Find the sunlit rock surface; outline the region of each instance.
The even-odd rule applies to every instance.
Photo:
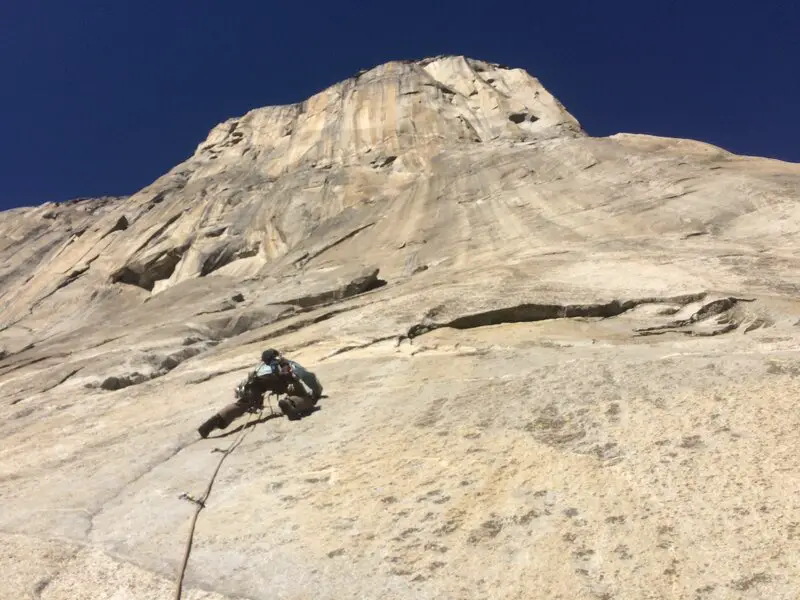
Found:
[[[700,142],[627,134],[593,139],[538,81],[523,71],[459,56],[382,64],[297,104],[257,109],[216,126],[191,157],[130,198],[91,199],[0,213],[0,568],[0,598],[139,600],[172,597],[194,507],[179,495],[201,495],[232,436],[199,440],[196,427],[232,398],[232,391],[266,346],[276,347],[317,373],[326,390],[318,412],[296,423],[276,417],[256,425],[224,463],[198,522],[183,595],[192,600],[317,598],[795,599],[800,593],[800,459],[798,453],[800,378],[800,165],[739,156]]]

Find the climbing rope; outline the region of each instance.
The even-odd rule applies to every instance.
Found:
[[[226,450],[215,449],[211,452],[221,452],[222,455],[209,481],[207,488],[200,498],[195,498],[185,493],[178,498],[187,500],[193,503],[196,508],[191,523],[188,538],[186,544],[182,565],[179,573],[175,595],[175,600],[181,600],[182,596],[182,586],[191,551],[196,523],[200,512],[205,507],[205,503],[209,496],[216,477],[226,457],[232,453],[242,442],[250,429],[250,425],[260,418],[263,411],[263,406],[255,411],[251,411],[251,417],[245,424],[236,439],[235,439]],[[272,406],[270,401],[270,408],[271,414],[275,414],[272,410]]]

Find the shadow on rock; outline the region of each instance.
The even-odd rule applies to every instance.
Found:
[[[251,422],[247,422],[231,430],[221,434],[213,436],[208,436],[208,439],[217,439],[224,438],[239,432],[246,428],[253,427],[271,420],[283,417],[282,413],[278,412],[263,416],[257,420]]]
[[[218,439],[225,438],[234,434],[241,432],[243,429],[253,427],[271,420],[286,416],[279,412],[263,416],[257,420],[250,422],[244,423],[236,428],[221,434],[213,436],[208,436],[208,439]],[[314,406],[309,413],[303,416],[302,418],[306,418],[321,410],[321,406]]]

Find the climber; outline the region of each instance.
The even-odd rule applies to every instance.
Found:
[[[237,418],[248,412],[263,409],[264,397],[267,393],[287,394],[277,402],[284,415],[291,420],[297,420],[310,413],[322,395],[322,388],[315,374],[302,367],[299,363],[285,358],[276,349],[266,349],[261,356],[261,361],[236,388],[234,393],[236,401],[226,406],[198,428],[199,435],[205,439],[215,428],[225,429]]]

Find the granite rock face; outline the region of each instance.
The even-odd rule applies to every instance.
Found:
[[[298,104],[257,109],[216,126],[191,157],[130,198],[86,199],[0,213],[0,557],[0,598],[152,599],[171,597],[194,506],[178,496],[201,494],[231,436],[199,440],[195,428],[225,403],[265,346],[279,348],[318,374],[327,392],[319,411],[300,421],[272,418],[256,425],[224,463],[198,524],[183,598],[653,598],[795,598],[800,592],[800,528],[797,399],[800,395],[800,165],[737,155],[701,142],[630,134],[593,138],[539,82],[524,71],[462,57],[391,62],[360,73]]]

